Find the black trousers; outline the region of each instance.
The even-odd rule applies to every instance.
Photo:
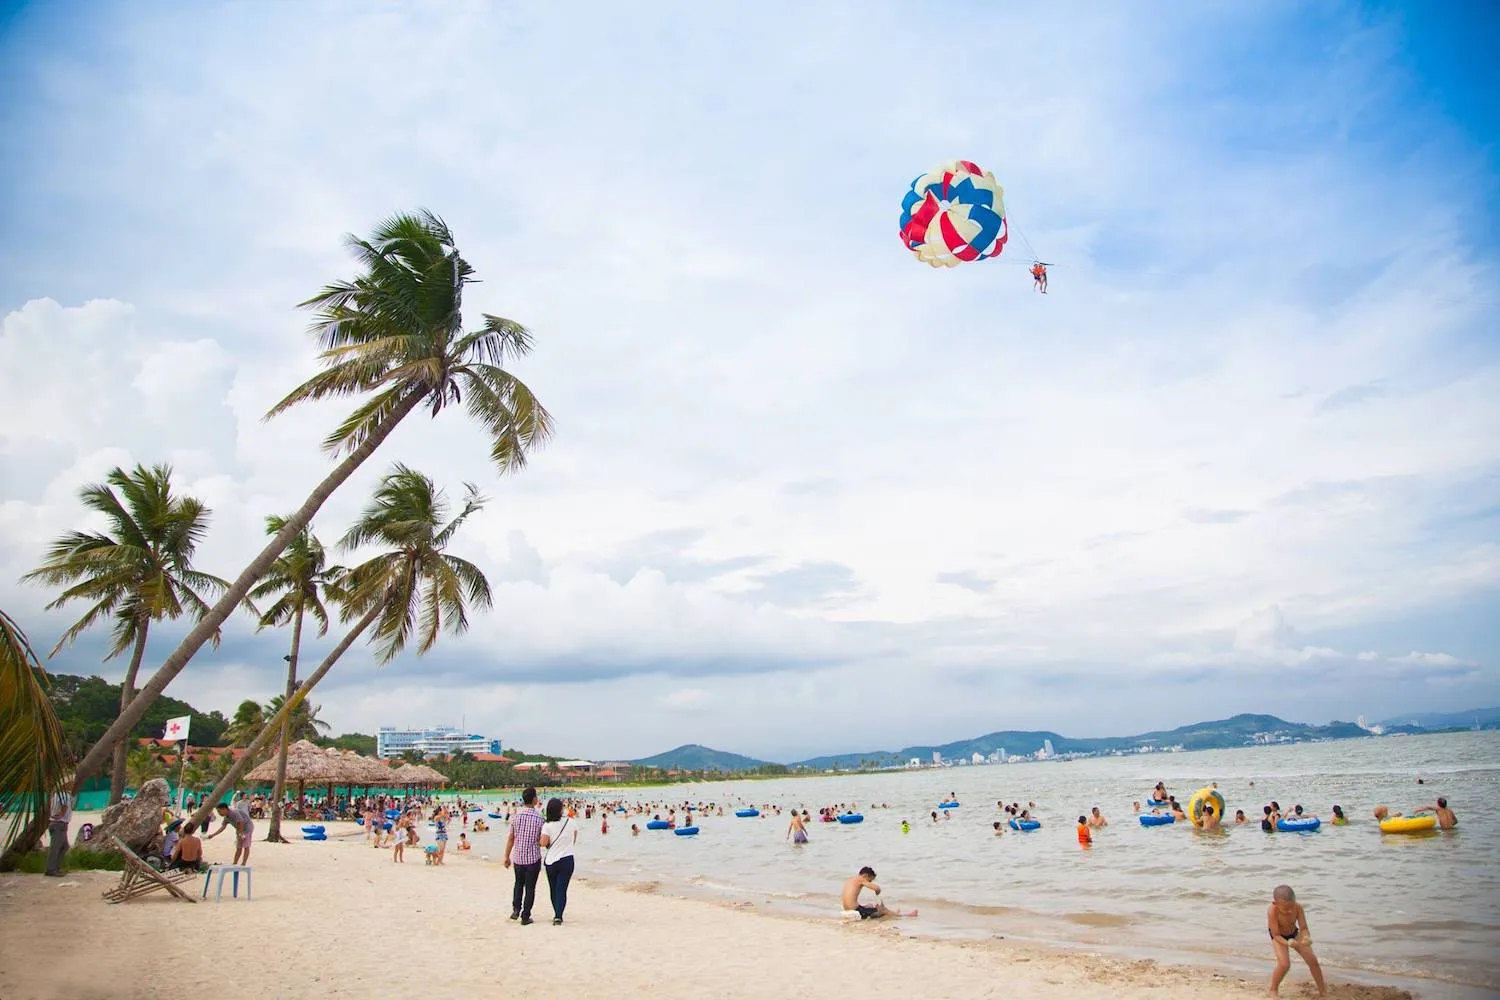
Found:
[[[542,865],[539,861],[528,864],[512,864],[514,875],[514,882],[512,911],[520,913],[523,918],[531,918],[536,894],[536,888]]]
[[[549,893],[555,919],[561,919],[566,908],[568,887],[574,872],[575,862],[574,856],[570,855],[546,866],[546,874],[549,887]]]

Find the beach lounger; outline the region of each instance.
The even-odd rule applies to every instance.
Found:
[[[195,880],[202,873],[193,869],[171,869],[165,872],[159,872],[134,853],[125,843],[116,836],[111,838],[124,859],[125,867],[119,884],[101,894],[109,903],[118,903],[160,891],[165,891],[179,899],[192,903],[197,901],[182,891],[178,885]]]

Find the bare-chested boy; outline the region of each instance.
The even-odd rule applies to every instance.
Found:
[[[846,880],[842,892],[842,906],[845,914],[851,916],[857,913],[861,920],[876,919],[890,917],[917,917],[918,910],[904,911],[891,910],[878,898],[882,890],[875,881],[876,873],[870,866],[861,867],[858,874]],[[871,890],[877,898],[873,906],[859,903],[860,894],[866,889]]]
[[[1316,985],[1319,997],[1326,996],[1326,987],[1319,963],[1312,950],[1312,942],[1305,912],[1296,899],[1293,889],[1285,884],[1275,888],[1267,916],[1268,930],[1277,962],[1269,986],[1269,996],[1278,996],[1279,986],[1290,968],[1290,950],[1295,950],[1305,961]]]

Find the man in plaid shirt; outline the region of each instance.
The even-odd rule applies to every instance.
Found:
[[[526,787],[522,795],[524,807],[511,820],[503,864],[514,869],[513,905],[510,920],[519,919],[522,925],[532,924],[532,914],[542,857],[540,842],[543,818],[536,808],[537,792],[534,787]]]

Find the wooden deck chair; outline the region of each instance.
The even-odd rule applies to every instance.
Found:
[[[117,903],[164,890],[178,899],[193,903],[198,900],[182,891],[180,885],[200,877],[202,873],[192,869],[174,869],[161,873],[144,861],[116,836],[112,836],[115,846],[122,856],[125,864],[120,883],[102,894],[108,902]]]

